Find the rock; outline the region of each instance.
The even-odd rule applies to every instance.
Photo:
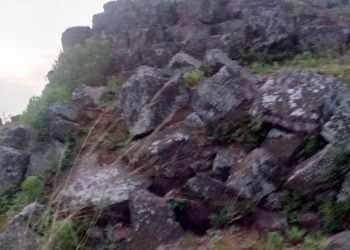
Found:
[[[160,245],[164,243],[169,243],[178,239],[183,235],[183,231],[180,226],[176,221],[171,207],[165,200],[146,191],[141,190],[136,192],[132,195],[130,206],[131,221],[134,229],[132,249],[138,249],[151,250],[155,249]]]
[[[237,195],[238,195],[244,198],[249,199],[257,203],[263,199],[263,198],[276,190],[276,183],[278,178],[282,175],[285,170],[282,166],[280,166],[276,158],[272,155],[263,149],[259,148],[254,150],[245,157],[238,165],[233,171],[226,183],[227,186],[235,191]]]
[[[82,111],[82,106],[75,102],[69,101],[65,101],[67,102],[59,102],[49,107],[49,109],[54,115],[66,120],[73,122],[75,122],[78,120],[80,112]]]
[[[0,233],[0,243],[1,249],[12,250],[29,250],[38,249],[42,246],[43,242],[43,237],[33,231],[30,227],[37,223],[40,217],[45,209],[45,207],[37,203],[33,203],[23,209],[20,214],[13,218],[6,230]]]
[[[8,147],[0,146],[0,197],[4,195],[6,191],[10,190],[14,190],[18,188],[23,180],[25,173],[29,160],[29,156],[21,151]]]
[[[180,52],[181,53],[177,53],[170,61],[167,68],[176,74],[178,73],[187,72],[201,67],[201,62],[193,57],[187,54]]]
[[[296,221],[301,227],[307,230],[312,232],[316,232],[320,230],[322,227],[322,221],[320,216],[318,213],[310,212],[305,212],[307,213],[303,213],[297,216]]]
[[[63,50],[65,50],[74,47],[75,45],[82,44],[86,39],[90,38],[92,34],[91,31],[90,27],[84,27],[80,26],[78,27],[72,27],[67,29],[62,35],[62,39],[61,39]]]
[[[287,164],[291,161],[301,147],[303,143],[303,137],[277,129],[271,129],[268,134],[266,138],[262,144],[261,147],[272,154],[283,162]]]
[[[340,202],[344,202],[350,200],[350,173],[348,173],[345,177],[345,179],[343,183],[340,191],[337,196],[337,201]]]
[[[58,195],[59,199],[58,200],[62,199],[67,206],[73,209],[77,207],[84,208],[89,208],[91,207],[97,211],[111,209],[115,217],[123,220],[127,219],[128,203],[130,199],[130,194],[136,190],[143,187],[147,187],[147,184],[139,174],[130,172],[126,167],[118,164],[105,165],[99,159],[98,155],[95,153],[84,158],[74,166],[76,172],[70,179],[66,180],[66,184],[62,189]]]
[[[52,138],[56,139],[63,142],[72,139],[76,138],[80,130],[80,125],[76,123],[65,120],[59,117],[57,117],[52,121],[50,130]]]
[[[149,103],[144,106],[135,124],[130,132],[135,136],[140,136],[146,134],[148,134],[158,127],[164,120],[169,120],[182,108],[189,102],[189,92],[181,78],[173,78],[162,87],[156,94]]]
[[[344,231],[342,232],[337,234],[331,237],[326,243],[321,246],[321,250],[346,250],[350,249],[350,243],[349,239],[350,235],[350,231]]]
[[[282,232],[287,232],[288,228],[288,222],[286,216],[283,215],[277,212],[271,212],[264,210],[259,209],[255,212],[254,212],[252,216],[252,220],[254,224],[254,228],[256,228],[264,231],[267,232],[277,231]]]
[[[109,91],[108,88],[103,86],[99,87],[94,87],[83,85],[74,90],[72,94],[72,97],[73,101],[83,101],[84,105],[85,106],[89,106],[91,102],[95,105],[99,104],[102,99],[107,95]]]
[[[286,183],[286,186],[291,189],[304,192],[315,192],[323,176],[325,176],[330,171],[333,166],[333,161],[332,161],[334,153],[334,149],[333,145],[328,145],[321,151],[315,155],[303,162],[299,164],[291,174],[290,174]]]
[[[218,151],[214,160],[213,169],[213,176],[223,181],[227,180],[228,177],[230,173],[231,168],[233,168],[235,164],[236,164],[238,159],[242,157],[243,152],[235,152],[232,150],[227,149],[223,149]]]
[[[332,76],[326,76],[307,71],[284,71],[272,75],[261,88],[251,110],[251,115],[255,118],[297,132],[306,132],[311,133],[327,120],[335,104],[337,97],[337,90],[341,84],[337,79]]]
[[[345,4],[349,4],[349,3],[343,0],[304,0],[308,3],[315,7],[326,8],[334,7],[335,6]]]
[[[131,132],[135,125],[138,120],[142,110],[164,86],[168,81],[167,75],[160,70],[150,67],[142,66],[136,70],[135,74],[124,84],[121,96],[121,105],[124,115],[127,127]]]
[[[227,54],[225,54],[222,50],[218,49],[212,49],[207,51],[202,63],[202,67],[207,74],[209,75],[213,75],[217,73],[222,67],[227,66],[236,63],[230,59]]]
[[[0,144],[4,146],[22,150],[26,149],[29,145],[32,138],[32,132],[30,129],[20,126],[16,126],[10,128],[6,130],[5,137],[0,140]]]
[[[266,197],[266,198],[264,202],[264,207],[268,209],[276,210],[280,210],[282,206],[282,202],[283,194],[282,192],[274,192],[270,194]]]
[[[250,73],[245,69],[236,64],[224,67],[216,74],[212,77],[204,81],[199,87],[192,99],[192,108],[200,117],[205,123],[216,122],[227,117],[227,115],[234,112],[238,112],[242,105],[250,101],[254,98],[259,80],[258,78]]]
[[[197,174],[196,176],[191,178],[187,182],[182,188],[182,194],[188,197],[199,199],[204,201],[208,206],[213,208],[224,207],[225,204],[231,203],[234,198],[234,194],[221,182],[217,180],[213,179],[209,176],[205,174]]]
[[[48,170],[52,167],[59,163],[64,151],[64,144],[56,140],[52,140],[48,142],[38,142],[32,147],[30,161],[26,173],[27,176],[40,176],[44,174]]]

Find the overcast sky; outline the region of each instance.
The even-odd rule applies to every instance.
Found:
[[[103,4],[109,0],[0,0],[1,5],[0,10],[1,35],[0,38],[0,114],[5,113],[13,115],[21,113],[24,109],[30,97],[34,95],[39,95],[46,83],[45,76],[50,69],[61,48],[61,33],[68,27],[80,25],[91,26],[93,14],[102,12]]]

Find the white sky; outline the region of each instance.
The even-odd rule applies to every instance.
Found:
[[[31,96],[40,94],[46,82],[45,75],[49,71],[61,48],[61,33],[67,28],[73,26],[82,25],[91,27],[92,16],[97,13],[102,12],[104,3],[109,0],[0,0],[0,21],[1,25],[0,34],[0,117],[2,113],[14,115],[21,113],[25,108],[28,101]]]

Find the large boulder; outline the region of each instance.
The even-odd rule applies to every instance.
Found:
[[[69,28],[62,34],[62,38],[61,40],[63,49],[65,50],[70,48],[74,46],[75,45],[82,44],[86,39],[90,38],[92,34],[91,29],[90,27],[85,27],[80,26],[76,27],[73,27]]]
[[[80,130],[80,125],[74,122],[69,121],[61,118],[60,117],[56,117],[52,120],[50,129],[51,133],[51,137],[58,140],[63,142],[66,141],[76,138]]]
[[[7,146],[5,147],[10,147],[21,150],[27,149],[29,145],[32,138],[32,132],[30,129],[20,126],[16,126],[10,128],[6,130],[5,135],[4,137],[0,139],[0,145]]]
[[[78,120],[80,112],[82,111],[83,107],[82,105],[76,102],[71,101],[67,101],[65,102],[58,102],[49,107],[49,109],[54,115],[62,118],[63,119],[74,122]]]
[[[26,154],[18,150],[8,147],[0,146],[0,196],[4,195],[6,191],[16,189],[19,187],[24,178],[26,169],[29,161],[29,155]]]
[[[136,250],[140,249],[149,250],[153,250],[163,243],[169,243],[178,239],[183,235],[183,231],[179,223],[175,222],[175,217],[171,206],[163,199],[144,190],[140,190],[132,194],[131,198],[130,209],[131,221],[134,231],[132,238],[133,242],[130,249]]]
[[[144,106],[148,104],[152,99],[162,88],[167,83],[169,79],[167,75],[162,71],[158,69],[144,66],[142,66],[136,70],[135,74],[124,84],[121,97],[121,108],[122,108],[128,130],[131,132],[138,120]]]
[[[321,248],[321,250],[346,250],[350,249],[350,240],[349,242],[350,235],[350,231],[345,231],[332,236]]]
[[[342,84],[335,77],[322,75],[308,71],[298,71],[286,71],[273,74],[265,83],[261,88],[251,110],[251,115],[255,118],[297,132],[312,132],[316,129],[328,119],[330,114],[333,110],[337,99],[337,91]]]
[[[168,69],[175,73],[175,74],[179,73],[193,70],[198,68],[201,66],[201,62],[193,57],[187,54],[180,52],[181,53],[177,53],[170,61],[168,65]]]
[[[202,63],[202,67],[205,72],[209,75],[213,75],[217,73],[221,68],[225,66],[229,66],[230,64],[234,64],[234,61],[231,60],[226,53],[219,49],[212,49],[207,51],[205,55]]]
[[[216,178],[222,181],[225,181],[228,177],[231,171],[236,165],[239,160],[244,157],[246,153],[245,153],[243,149],[239,148],[229,148],[225,149],[223,148],[219,150],[218,150],[216,154],[216,156],[213,163],[212,175]]]
[[[0,233],[0,248],[5,250],[28,250],[39,249],[42,245],[44,240],[42,236],[31,229],[39,220],[45,210],[45,206],[43,206],[37,203],[33,203],[24,208],[19,214],[12,219],[6,230]],[[36,226],[41,226],[37,224]]]
[[[235,191],[237,195],[242,197],[253,201],[258,203],[260,201],[266,196],[273,192],[277,189],[278,180],[285,170],[278,162],[278,160],[272,155],[263,149],[259,148],[253,151],[246,156],[238,165],[233,171],[226,183],[227,186]]]
[[[253,99],[256,93],[257,87],[258,89],[259,78],[253,75],[245,69],[236,63],[231,64],[231,65],[223,67],[218,73],[204,81],[199,87],[192,99],[192,108],[200,117],[205,123],[217,122],[221,119],[226,118],[228,115],[238,111],[245,104]]]

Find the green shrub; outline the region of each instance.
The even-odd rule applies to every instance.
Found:
[[[290,10],[293,15],[298,16],[302,14],[305,10],[306,8],[306,4],[303,2],[299,0],[284,0],[284,2],[289,10]]]
[[[72,220],[73,219],[67,219],[63,220],[54,220],[51,226],[51,231],[50,229],[49,236],[51,237],[52,241],[49,245],[49,249],[52,250],[74,250],[78,249],[79,244],[79,240],[78,236],[76,232],[75,226]]]
[[[284,190],[281,200],[281,209],[283,212],[287,217],[290,223],[295,223],[297,219],[296,217],[299,212],[305,212],[309,210],[313,207],[315,203],[308,194],[300,192],[286,190],[285,192]]]
[[[107,88],[111,91],[115,92],[116,93],[120,93],[122,88],[122,84],[123,85],[120,79],[119,79],[115,76],[111,76],[107,78]]]
[[[340,232],[338,231],[344,230],[347,222],[350,218],[350,203],[348,202],[336,202],[336,200],[332,198],[326,198],[320,201],[319,210],[321,217],[323,227],[323,231],[327,233]]]
[[[41,180],[36,176],[29,176],[22,182],[21,187],[21,193],[26,200],[27,203],[30,203],[41,199],[43,195],[43,184]]]
[[[196,70],[184,74],[184,80],[187,87],[191,88],[196,86],[205,79],[205,75],[203,71],[196,69]]]
[[[296,226],[292,226],[292,228],[288,230],[287,236],[288,234],[288,239],[293,242],[300,242],[303,238],[305,236],[306,232],[305,230],[300,228]]]
[[[283,246],[283,236],[278,232],[269,232],[267,236],[267,245],[269,250],[281,250]]]
[[[82,146],[82,142],[79,140],[71,140],[67,142],[63,155],[61,158],[59,165],[59,169],[57,170],[63,171],[68,169],[72,167],[79,151],[80,151]]]
[[[319,250],[324,242],[325,242],[326,238],[327,237],[321,236],[319,236],[315,238],[314,237],[306,236],[304,240],[304,242],[302,246],[301,245],[301,250]]]
[[[323,148],[327,144],[321,135],[317,134],[313,134],[315,135],[310,135],[305,139],[303,148],[302,149],[299,154],[299,158],[302,160],[308,159],[310,157],[314,155]]]

